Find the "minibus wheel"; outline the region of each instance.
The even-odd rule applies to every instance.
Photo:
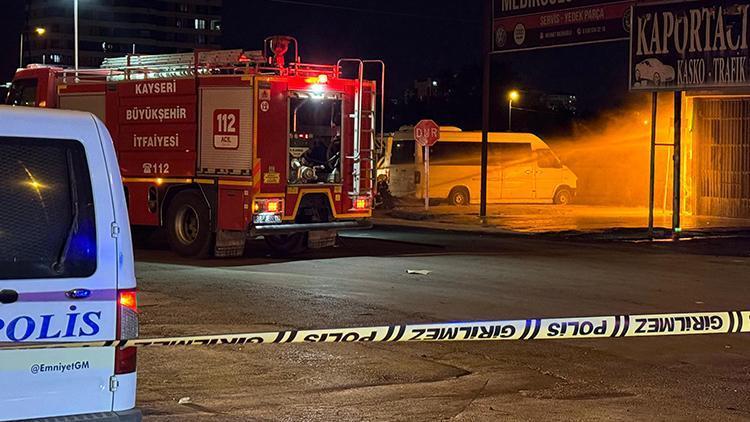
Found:
[[[573,198],[572,193],[569,189],[561,188],[556,192],[554,199],[554,203],[558,205],[567,205],[571,203]]]
[[[180,255],[188,257],[206,257],[211,249],[212,237],[209,208],[201,194],[194,190],[187,190],[177,194],[169,205],[167,213],[167,229],[170,248]]]
[[[457,187],[452,189],[449,195],[449,204],[457,206],[465,206],[469,204],[469,193],[467,189],[463,187]]]

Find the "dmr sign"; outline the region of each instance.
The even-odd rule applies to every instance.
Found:
[[[748,86],[748,76],[750,33],[748,23],[750,0],[700,0],[694,1],[641,4],[634,6],[630,48],[630,89],[653,91],[660,90],[673,91],[710,89],[716,90]]]

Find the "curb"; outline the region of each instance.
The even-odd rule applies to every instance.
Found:
[[[437,230],[451,232],[473,234],[479,234],[508,237],[518,237],[554,240],[568,240],[628,242],[648,242],[671,241],[671,231],[666,228],[655,228],[656,237],[651,240],[646,233],[647,228],[628,228],[616,227],[604,230],[588,231],[559,231],[537,232],[524,232],[490,226],[471,225],[456,223],[449,223],[425,220],[409,220],[391,217],[372,217],[373,226],[389,228],[408,228],[428,230]],[[682,241],[723,238],[750,237],[750,233],[747,229],[715,228],[710,231],[704,231],[700,229],[685,231],[681,234]]]

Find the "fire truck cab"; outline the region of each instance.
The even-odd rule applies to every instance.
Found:
[[[376,89],[381,90],[386,68],[381,60],[340,59],[335,65],[301,64],[296,39],[284,36],[267,37],[263,51],[230,50],[160,55],[134,55],[105,59],[100,69],[76,70],[34,64],[17,71],[8,96],[8,104],[88,111],[98,116],[111,132],[125,187],[131,224],[143,228],[165,227],[172,250],[184,256],[241,256],[247,239],[262,236],[277,253],[292,253],[307,247],[332,246],[339,229],[369,228],[374,187],[373,154],[376,132]],[[381,72],[380,85],[363,77],[366,69],[377,66]]]

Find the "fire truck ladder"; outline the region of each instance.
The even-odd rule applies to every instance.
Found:
[[[138,78],[169,77],[208,73],[215,69],[230,69],[244,67],[253,64],[263,63],[265,59],[260,51],[245,51],[238,49],[234,50],[221,50],[190,53],[161,54],[153,55],[129,55],[122,57],[104,58],[101,69],[120,70],[124,72],[124,79]]]
[[[348,116],[352,120],[353,126],[354,144],[351,156],[345,157],[353,160],[352,174],[353,178],[353,190],[348,194],[352,197],[362,196],[363,191],[371,197],[376,181],[375,155],[376,149],[376,104],[374,100],[370,101],[370,108],[363,111],[363,97],[368,94],[372,97],[373,91],[364,91],[364,68],[369,64],[379,65],[381,69],[380,87],[381,91],[381,114],[384,109],[384,98],[385,64],[380,60],[373,60],[351,59],[345,58],[338,61],[337,66],[340,70],[342,63],[354,63],[358,65],[358,88],[354,104],[354,113]],[[369,149],[362,149],[361,145],[363,134],[369,137]],[[369,173],[363,176],[362,161],[369,163],[366,167]],[[383,120],[381,116],[380,123],[380,133],[379,138],[383,140]],[[367,119],[367,126],[363,128],[363,119]],[[366,179],[366,183],[363,187],[362,178]]]

